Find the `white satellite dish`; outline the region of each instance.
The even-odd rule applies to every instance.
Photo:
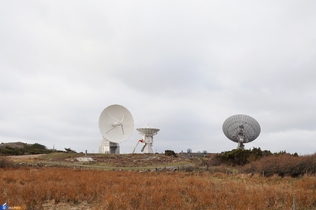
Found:
[[[120,105],[114,104],[115,105],[111,105],[104,109],[100,116],[99,121],[99,128],[102,135],[105,139],[111,142],[116,143],[120,143],[126,141],[131,135],[133,131],[134,127],[134,121],[132,116],[130,112],[124,107]]]
[[[157,134],[160,129],[156,128],[154,128],[148,124],[146,126],[142,128],[138,128],[136,129],[143,137],[143,139],[138,141],[138,142],[133,151],[133,154],[139,142],[145,143],[144,144],[144,145],[142,149],[141,148],[141,152],[146,153],[153,153],[153,148],[152,150],[153,142],[153,136]]]
[[[230,117],[225,120],[223,124],[222,129],[226,137],[232,141],[237,142],[238,144],[237,148],[240,149],[244,149],[244,143],[247,143],[255,140],[259,135],[261,131],[261,128],[258,122],[253,118],[247,115],[242,114],[238,114]]]

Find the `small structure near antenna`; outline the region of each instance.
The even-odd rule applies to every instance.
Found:
[[[188,148],[187,151],[188,156],[191,156],[192,150],[191,148]]]
[[[142,128],[138,128],[136,129],[143,137],[143,139],[138,141],[137,146],[139,142],[146,144],[142,147],[141,152],[146,153],[153,153],[153,148],[152,150],[153,144],[153,136],[157,134],[160,129],[156,128],[154,128],[148,124],[146,126]],[[133,153],[134,153],[136,147],[135,146]]]
[[[259,123],[253,118],[249,116],[241,114],[237,114],[239,115],[234,115],[226,119],[224,123],[223,124],[222,129],[226,137],[232,141],[237,142],[238,144],[237,149],[244,149],[244,143],[247,143],[255,140],[259,135],[261,131],[261,129]]]
[[[120,153],[120,148],[119,143],[126,141],[131,135],[133,131],[134,127],[134,121],[132,116],[130,112],[124,107],[115,103],[114,105],[111,105],[104,109],[100,116],[99,121],[99,128],[101,133],[103,137],[101,144],[99,148],[99,153],[103,153],[118,154]]]

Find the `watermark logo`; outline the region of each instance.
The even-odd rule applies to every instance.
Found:
[[[0,210],[7,210],[8,208],[8,207],[5,202],[1,207]]]
[[[0,210],[23,210],[24,208],[20,206],[8,206],[5,202],[1,207],[0,205]]]

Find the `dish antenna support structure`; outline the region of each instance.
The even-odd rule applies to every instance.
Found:
[[[151,127],[148,123],[146,126],[142,128],[138,128],[136,129],[143,137],[143,139],[138,141],[136,146],[138,145],[139,141],[140,142],[145,144],[141,150],[141,152],[146,153],[153,153],[153,148],[152,150],[153,142],[153,136],[157,134],[160,129]],[[133,151],[134,154],[134,152],[136,148],[136,147],[135,147]]]
[[[101,133],[103,137],[101,144],[99,148],[99,153],[103,153],[118,154],[120,153],[120,148],[119,143],[126,141],[131,135],[133,131],[134,127],[134,121],[132,116],[130,112],[124,107],[118,104],[114,104],[109,106],[103,110],[99,118],[99,128]]]
[[[187,151],[188,156],[191,156],[192,150],[191,148],[188,148]]]
[[[261,129],[259,123],[253,118],[247,115],[239,114],[238,115],[234,115],[226,119],[224,123],[223,124],[222,129],[226,137],[232,141],[237,142],[238,144],[237,149],[244,149],[244,143],[247,143],[255,140],[259,135],[261,131]]]

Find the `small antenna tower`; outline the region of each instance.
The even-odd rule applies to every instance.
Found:
[[[153,148],[152,150],[153,142],[153,136],[157,134],[160,129],[156,128],[154,128],[148,124],[146,126],[142,128],[137,128],[136,130],[144,137],[142,138],[144,139],[137,141],[145,144],[141,150],[141,152],[146,153],[153,153]],[[134,148],[134,150],[133,153],[135,150]]]
[[[193,149],[188,148],[187,151],[188,156],[191,156],[192,150]]]

